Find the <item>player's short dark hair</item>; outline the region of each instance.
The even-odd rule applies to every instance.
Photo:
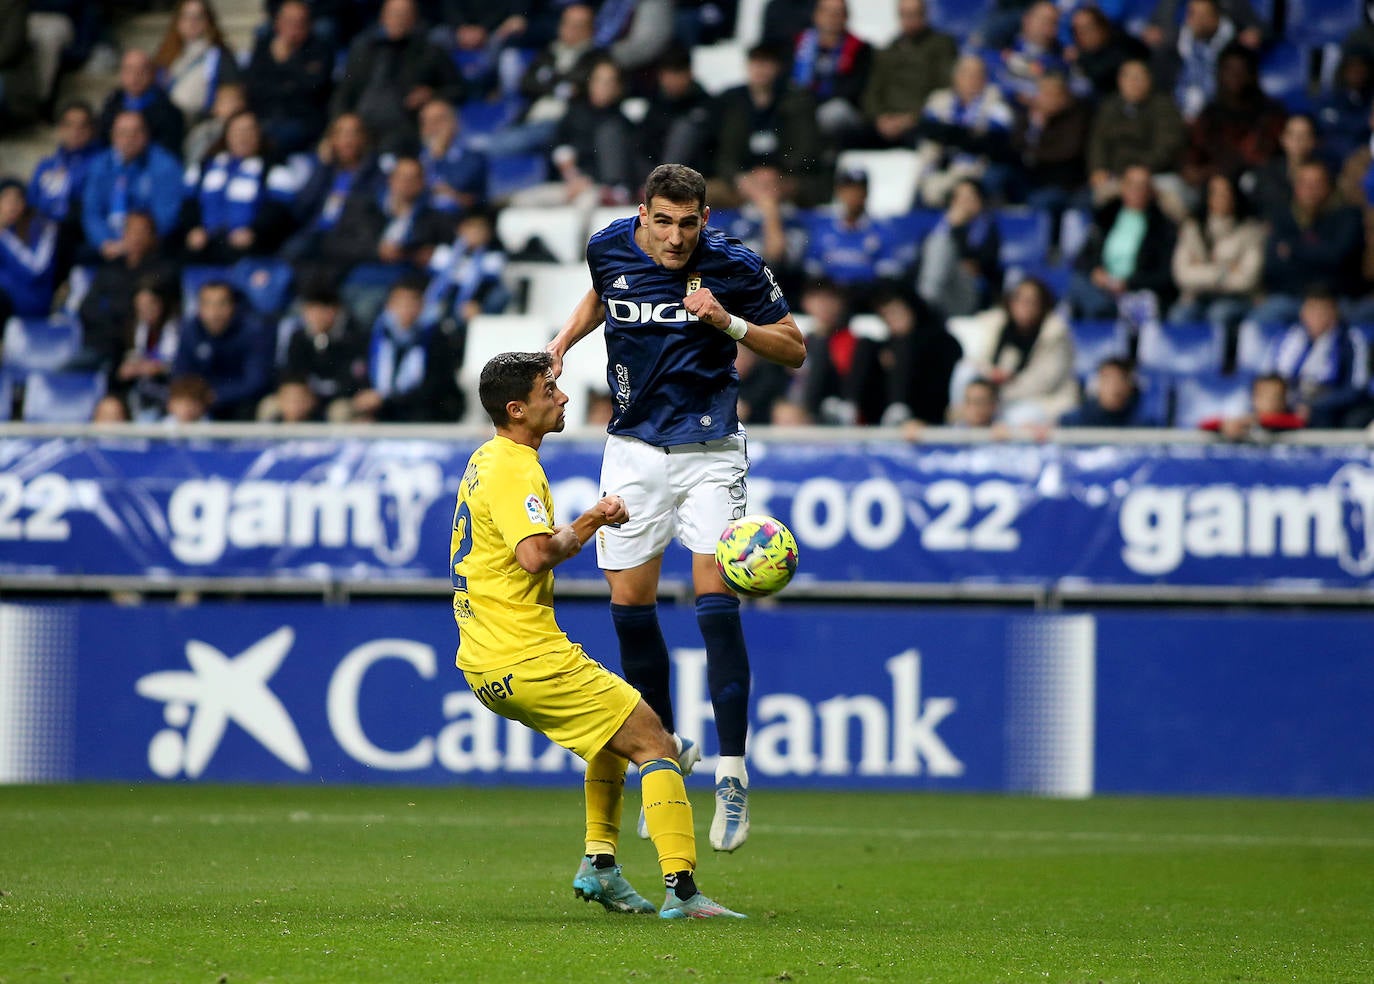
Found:
[[[1336,293],[1328,283],[1320,281],[1313,281],[1304,289],[1302,297],[1304,301],[1314,300],[1337,304],[1338,300]]]
[[[197,292],[197,296],[202,296],[207,290],[224,290],[229,296],[231,302],[237,302],[237,293],[233,284],[226,279],[220,278],[216,278],[207,280],[199,285]]]
[[[1111,356],[1101,360],[1096,367],[1099,372],[1105,369],[1114,369],[1129,377],[1133,376],[1134,366],[1130,359],[1120,356]]]
[[[510,419],[506,407],[509,402],[527,399],[537,379],[552,371],[552,356],[546,352],[508,352],[494,356],[484,365],[479,378],[478,395],[484,410],[497,427],[508,426]]]
[[[656,197],[676,204],[695,203],[699,212],[704,210],[706,203],[706,181],[702,174],[686,165],[667,163],[655,167],[646,180],[644,200],[647,206]]]

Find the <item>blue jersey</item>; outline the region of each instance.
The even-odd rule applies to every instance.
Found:
[[[739,380],[733,364],[738,344],[724,333],[687,312],[682,303],[688,291],[707,287],[727,311],[755,324],[774,324],[789,314],[783,295],[761,257],[735,240],[705,228],[695,252],[682,270],[670,271],[656,264],[635,242],[634,233],[639,220],[634,216],[614,221],[592,237],[586,250],[592,285],[606,308],[605,336],[608,355],[607,379],[615,404],[608,431],[660,446],[708,441],[734,434],[739,430],[737,403]]]

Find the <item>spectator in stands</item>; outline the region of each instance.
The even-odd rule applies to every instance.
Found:
[[[968,324],[969,337],[978,340],[971,349],[965,349],[963,360],[955,373],[951,386],[955,402],[962,402],[962,393],[969,378],[983,378],[998,387],[1003,416],[1009,424],[1046,424],[1057,420],[1078,403],[1078,384],[1074,371],[1074,345],[1067,321],[1054,310],[1056,300],[1048,287],[1036,278],[1025,278],[1007,293],[1003,304],[972,317]]]
[[[1035,93],[1039,80],[1048,74],[1064,74],[1068,68],[1059,45],[1059,11],[1053,0],[1037,0],[1025,8],[1018,32],[1004,48],[985,52],[990,78],[1010,103],[1027,104]]]
[[[952,374],[962,355],[960,344],[948,333],[944,319],[937,310],[903,287],[887,284],[876,291],[874,308],[888,330],[888,337],[881,340],[865,337],[858,339],[854,361],[870,376],[858,382],[863,401],[874,400],[874,405],[864,409],[863,415],[885,425],[941,425],[946,419]]]
[[[674,47],[669,49],[657,63],[657,88],[649,98],[647,110],[639,126],[639,147],[645,166],[651,169],[661,163],[681,163],[697,169],[703,168],[714,125],[713,100],[692,77],[690,54],[684,48]]]
[[[355,419],[364,421],[451,422],[462,417],[464,399],[456,381],[456,373],[460,363],[460,353],[453,348],[452,338],[432,322],[423,320],[423,286],[414,280],[404,279],[391,286],[385,307],[373,328],[369,356],[369,386],[355,394],[351,402]]]
[[[261,324],[249,315],[227,282],[212,281],[200,286],[196,313],[185,321],[181,330],[172,377],[199,376],[208,383],[214,394],[208,410],[215,420],[253,420],[258,401],[270,386],[273,341]]]
[[[176,359],[179,337],[176,293],[172,287],[155,279],[145,279],[137,282],[132,301],[132,311],[126,326],[121,353],[114,362],[108,385],[110,391],[118,393],[134,420],[159,420],[166,414],[169,392],[168,379]]]
[[[1314,283],[1324,284],[1339,298],[1350,299],[1362,293],[1363,220],[1358,210],[1344,205],[1334,194],[1326,165],[1316,160],[1298,167],[1290,207],[1271,217],[1271,228],[1266,244],[1263,278],[1266,297],[1254,316],[1263,323],[1287,323],[1297,318],[1305,290]]]
[[[52,221],[40,214],[28,203],[24,186],[18,179],[8,177],[0,180],[0,326],[8,316],[35,317],[46,316],[52,307],[57,239],[57,227]]]
[[[673,0],[602,0],[596,11],[594,37],[596,46],[606,52],[622,73],[630,73],[650,67],[672,41],[674,21]]]
[[[1178,171],[1186,137],[1184,124],[1177,107],[1166,94],[1154,91],[1150,70],[1142,60],[1124,61],[1118,74],[1117,93],[1106,98],[1096,114],[1089,137],[1088,152],[1089,179],[1095,203],[1102,203],[1118,195],[1122,174],[1130,166],[1143,165],[1154,175],[1172,175]]]
[[[791,77],[794,84],[812,93],[817,103],[816,120],[824,137],[833,141],[851,138],[861,130],[863,123],[861,107],[873,57],[872,47],[848,30],[848,8],[846,0],[816,0],[811,25],[797,36],[792,55]]]
[[[471,98],[488,97],[497,84],[501,56],[506,47],[523,39],[529,25],[524,10],[529,5],[510,0],[443,0],[441,22],[452,31],[453,58]]]
[[[169,99],[166,93],[156,82],[156,68],[148,53],[132,48],[121,57],[119,73],[119,86],[109,93],[102,108],[98,124],[98,132],[107,143],[114,143],[113,128],[118,117],[127,112],[136,112],[144,118],[151,141],[171,154],[174,158],[180,155],[185,125],[182,113]]]
[[[772,422],[773,408],[777,403],[785,398],[793,383],[794,374],[784,366],[761,358],[752,350],[740,345],[735,358],[735,365],[739,378],[738,414],[742,423],[768,424]]]
[[[125,424],[131,420],[129,410],[122,398],[116,395],[108,393],[97,402],[91,418],[91,423],[97,425]]]
[[[1301,429],[1307,424],[1303,417],[1292,411],[1289,405],[1287,380],[1281,375],[1267,374],[1258,376],[1251,383],[1251,411],[1239,417],[1224,417],[1216,416],[1204,419],[1199,424],[1199,429],[1217,432],[1229,440],[1238,441],[1252,439],[1258,433]]]
[[[947,317],[970,315],[989,307],[1000,293],[1002,272],[999,259],[1001,239],[994,215],[986,208],[982,189],[974,179],[964,179],[955,185],[947,208],[939,223],[922,244],[917,287],[920,297]]]
[[[245,111],[227,121],[222,149],[201,166],[195,164],[187,170],[187,191],[182,224],[189,229],[184,240],[188,262],[216,265],[230,264],[246,256],[271,253],[279,243],[287,222],[284,200],[271,189],[274,162],[264,152],[257,117],[250,111]]]
[[[519,123],[492,134],[488,149],[493,154],[531,153],[546,151],[552,144],[558,123],[566,113],[570,102],[577,93],[584,90],[594,64],[604,56],[596,47],[594,29],[594,9],[587,3],[572,3],[564,7],[558,21],[557,35],[550,45],[535,58],[525,71],[520,84],[520,95],[529,104]]]
[[[81,301],[78,314],[83,327],[83,346],[93,363],[118,364],[122,358],[128,341],[128,327],[135,322],[136,312],[135,298],[138,290],[147,286],[167,296],[179,279],[177,266],[161,254],[154,220],[148,213],[135,211],[126,216],[118,243],[118,251],[96,268],[89,287]]]
[[[40,212],[59,226],[59,276],[65,272],[73,250],[81,237],[80,216],[81,200],[88,172],[100,149],[96,142],[94,113],[86,103],[71,103],[62,109],[57,120],[57,150],[38,164],[31,177],[28,188],[28,200]]]
[[[1087,240],[1079,254],[1069,290],[1069,306],[1075,316],[1098,319],[1124,317],[1136,325],[1159,317],[1173,300],[1176,292],[1171,274],[1176,238],[1175,225],[1156,204],[1149,169],[1142,165],[1128,166],[1121,180],[1120,198],[1098,208]]]
[[[277,8],[270,33],[262,33],[255,44],[244,75],[249,104],[261,121],[264,133],[281,154],[290,154],[307,150],[318,140],[324,129],[332,86],[333,53],[325,39],[312,31],[310,5],[302,0],[286,0]]]
[[[949,423],[955,427],[983,429],[987,427],[999,432],[998,438],[1006,436],[1005,426],[1001,422],[1001,406],[998,386],[987,378],[975,377],[966,384],[957,403],[951,407]],[[913,437],[919,435],[919,430],[908,428],[907,434]]]
[[[1322,285],[1309,286],[1304,294],[1297,321],[1278,339],[1266,357],[1263,373],[1281,376],[1296,400],[1294,412],[1312,428],[1336,428],[1364,422],[1364,411],[1369,399],[1369,353],[1364,336],[1350,328],[1342,319],[1336,295]]]
[[[1172,49],[1161,50],[1158,56],[1160,76],[1172,80],[1175,101],[1180,107],[1185,119],[1190,122],[1196,119],[1208,103],[1216,97],[1221,53],[1236,40],[1237,27],[1221,10],[1217,0],[1188,0],[1184,24]]]
[[[385,192],[380,199],[367,189],[358,189],[350,195],[338,223],[321,237],[321,256],[342,275],[361,264],[385,269],[364,274],[369,283],[380,281],[384,286],[402,275],[417,273],[428,265],[436,246],[449,239],[450,222],[429,204],[422,164],[415,158],[404,157],[397,160],[388,179]]]
[[[1052,73],[1039,81],[1035,97],[1018,112],[1010,140],[1020,168],[1015,182],[1022,187],[1016,198],[1023,198],[1032,207],[1049,211],[1055,231],[1065,209],[1088,198],[1082,191],[1086,175],[1084,161],[1092,115],[1090,106],[1073,96],[1066,78]]]
[[[1148,60],[1149,50],[1143,43],[1114,24],[1099,6],[1083,5],[1074,8],[1071,15],[1072,44],[1064,53],[1069,64],[1075,93],[1096,103],[1106,99],[1117,92],[1120,68],[1127,60]]]
[[[481,313],[501,313],[509,304],[510,292],[505,283],[506,256],[495,239],[492,218],[486,211],[476,210],[463,215],[458,222],[455,240],[451,245],[441,245],[435,250],[429,266],[431,277],[425,292],[424,320],[436,323],[455,336],[455,344],[461,357],[469,322]]]
[[[1284,124],[1279,140],[1281,150],[1243,180],[1252,185],[1260,217],[1269,223],[1288,210],[1292,197],[1294,178],[1300,167],[1317,159],[1318,140],[1315,121],[1310,115],[1298,113],[1290,116]]]
[[[1148,20],[1141,32],[1143,40],[1151,49],[1175,54],[1179,36],[1187,10],[1186,0],[1159,0],[1153,7]],[[1236,39],[1250,49],[1259,50],[1267,39],[1268,27],[1249,0],[1220,0],[1218,5],[1221,16],[1231,22],[1237,30]]]
[[[922,139],[918,148],[926,167],[920,186],[921,199],[929,207],[943,207],[955,185],[963,178],[981,179],[992,197],[998,197],[1004,182],[998,178],[1003,173],[992,166],[992,159],[1006,157],[1013,118],[1011,109],[997,89],[989,84],[985,63],[975,55],[963,55],[956,61],[950,88],[936,91],[927,102],[917,131]]]
[[[1362,51],[1345,52],[1341,57],[1331,89],[1324,93],[1315,106],[1315,115],[1321,126],[1323,152],[1332,162],[1344,161],[1350,154],[1367,145],[1371,134],[1370,117],[1374,104],[1374,57]]]
[[[279,380],[275,391],[264,399],[259,405],[256,418],[259,422],[285,424],[317,423],[321,421],[320,403],[316,395],[305,380],[297,376],[283,375]]]
[[[331,102],[334,115],[346,112],[358,114],[382,151],[414,152],[417,135],[415,117],[422,106],[436,96],[452,104],[462,103],[465,93],[463,81],[449,56],[428,40],[420,27],[415,0],[384,0],[377,27],[360,34],[350,47],[344,70]]]
[[[868,175],[862,170],[850,169],[837,173],[835,181],[835,207],[819,212],[813,217],[804,265],[807,275],[813,278],[825,277],[849,293],[849,301],[862,310],[866,306],[868,293],[880,278],[900,276],[896,238],[890,226],[873,218],[867,211]]]
[[[440,99],[434,99],[424,105],[419,114],[420,139],[421,147],[418,158],[423,168],[431,203],[435,208],[448,212],[462,212],[482,205],[485,197],[488,172],[487,156],[459,140],[459,119],[452,106]]]
[[[1263,267],[1264,225],[1251,216],[1249,203],[1235,182],[1222,175],[1215,175],[1207,184],[1204,200],[1191,217],[1182,225],[1172,261],[1173,279],[1182,294],[1168,317],[1172,322],[1206,321],[1233,336],[1238,325],[1252,310]]]
[[[898,0],[897,10],[900,33],[887,48],[875,53],[862,104],[864,114],[874,133],[875,142],[880,146],[907,147],[914,145],[916,128],[927,100],[950,79],[957,54],[956,44],[950,36],[931,27],[928,19],[926,0]]]
[[[80,6],[76,0],[31,0],[27,4],[26,37],[34,56],[33,64],[38,100],[44,106],[50,104],[66,54],[70,51],[77,37],[77,21],[80,17]]]
[[[352,418],[351,398],[368,385],[368,336],[352,319],[342,304],[336,287],[327,281],[316,281],[302,289],[298,311],[288,317],[281,329],[288,337],[283,365],[283,376],[304,380],[331,421],[346,421]]]
[[[190,165],[202,164],[223,140],[225,126],[230,118],[249,110],[246,87],[241,83],[224,83],[217,88],[209,115],[191,128],[183,142],[182,149],[183,160]]]
[[[213,9],[208,0],[178,0],[153,60],[158,72],[158,81],[172,102],[190,123],[209,113],[218,85],[239,79],[239,70],[234,54],[225,43]]]
[[[333,121],[319,147],[308,177],[290,200],[291,215],[298,230],[281,249],[283,257],[294,262],[315,257],[321,237],[331,232],[339,221],[346,203],[352,195],[375,195],[382,182],[382,175],[370,147],[369,137],[360,117],[354,114],[343,114]]]
[[[1125,428],[1142,428],[1162,426],[1163,422],[1152,413],[1143,399],[1133,365],[1125,358],[1109,358],[1102,361],[1097,368],[1095,382],[1082,404],[1060,418],[1059,425],[1063,427]]]
[[[210,420],[210,408],[215,399],[215,395],[210,385],[203,377],[196,375],[184,375],[170,380],[168,391],[166,422],[173,424],[191,424]]]
[[[725,91],[718,100],[718,141],[714,177],[729,187],[740,174],[761,163],[774,166],[797,181],[798,201],[808,205],[826,199],[830,190],[819,173],[821,147],[815,123],[816,101],[810,92],[791,84],[783,71],[782,55],[775,49],[760,44],[747,53],[746,84]]]
[[[807,283],[801,295],[801,308],[811,321],[806,338],[807,355],[805,368],[799,375],[802,403],[811,419],[820,424],[845,425],[878,422],[860,418],[860,374],[856,372],[855,355],[857,339],[849,327],[849,309],[844,288],[830,279],[819,277]]]
[[[82,222],[87,246],[105,259],[115,259],[123,253],[122,233],[126,218],[134,211],[144,211],[152,216],[158,237],[166,237],[176,228],[182,203],[182,170],[175,157],[160,146],[150,145],[148,128],[144,116],[136,110],[125,110],[116,116],[111,131],[111,146],[92,161],[83,191]]]
[[[712,212],[711,225],[741,241],[764,259],[776,276],[786,296],[797,296],[809,239],[805,216],[795,201],[795,181],[783,175],[775,164],[761,163],[736,177],[735,188],[741,204],[734,212]]]
[[[1248,48],[1234,43],[1223,52],[1217,67],[1216,95],[1191,124],[1182,174],[1187,183],[1198,189],[1214,172],[1237,178],[1261,166],[1279,151],[1279,139],[1287,114],[1283,106],[1265,94],[1259,86],[1257,56]]]
[[[620,69],[608,58],[596,63],[589,77],[586,93],[573,101],[557,128],[551,157],[557,180],[515,192],[511,202],[524,206],[575,204],[590,207],[600,204],[628,204],[645,168],[639,159],[634,126],[622,110],[624,92]]]
[[[28,4],[23,0],[0,0],[0,132],[19,129],[40,117],[41,108],[37,60],[27,35]]]

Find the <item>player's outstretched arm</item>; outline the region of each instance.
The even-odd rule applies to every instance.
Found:
[[[525,538],[516,547],[516,560],[527,573],[536,574],[546,572],[579,552],[602,526],[624,523],[629,517],[623,499],[615,495],[607,495],[571,523],[557,527],[552,534],[538,533]]]
[[[708,288],[701,288],[684,297],[684,307],[712,328],[725,332],[761,357],[794,369],[800,367],[805,361],[806,352],[804,336],[790,313],[777,323],[760,325],[752,324],[726,311]]]
[[[561,375],[563,357],[571,347],[602,324],[605,319],[605,308],[600,298],[594,290],[588,290],[579,301],[556,336],[546,346],[546,350],[553,356],[553,371],[556,377]]]

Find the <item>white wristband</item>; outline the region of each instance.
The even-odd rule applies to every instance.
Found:
[[[749,327],[747,322],[743,319],[735,315],[731,315],[728,326],[723,330],[729,337],[737,341],[743,338],[747,332]]]

